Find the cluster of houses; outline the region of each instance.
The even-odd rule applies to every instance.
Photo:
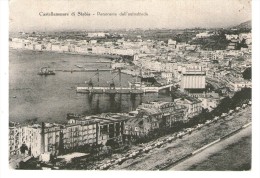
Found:
[[[176,40],[168,39],[168,42],[152,40],[148,40],[144,41],[140,36],[137,40],[124,39],[122,35],[120,39],[100,41],[99,39],[111,35],[103,32],[96,33],[88,33],[86,40],[70,39],[64,39],[45,37],[38,38],[36,37],[31,37],[11,38],[9,42],[11,48],[20,49],[26,49],[38,51],[47,51],[62,52],[82,54],[112,55],[129,56],[133,56],[133,65],[143,68],[141,69],[147,73],[156,73],[155,75],[165,83],[180,82],[179,68],[184,67],[187,65],[197,65],[198,61],[202,65],[204,71],[213,71],[217,69],[216,65],[211,67],[210,66],[212,62],[217,61],[223,66],[222,64],[228,66],[231,60],[241,57],[245,58],[247,56],[251,57],[251,44],[252,42],[251,33],[242,33],[238,35],[226,34],[226,38],[231,44],[233,39],[238,41],[235,43],[240,43],[244,40],[247,45],[247,48],[241,48],[241,50],[230,49],[224,50],[201,50],[199,45],[194,45],[184,42],[177,42]],[[124,65],[124,61],[114,67],[126,68],[122,72],[134,75],[138,74],[140,72],[131,66]],[[196,35],[196,38],[206,38],[215,34],[207,31]]]
[[[240,43],[244,42],[246,44],[247,48],[251,50],[252,48],[252,37],[251,33],[242,33],[238,34],[225,34],[227,40],[230,42],[228,46],[227,45],[227,49],[233,50],[237,48],[235,47]],[[242,50],[244,49],[243,47]]]
[[[119,142],[119,143],[130,139],[144,136],[156,129],[170,128],[177,122],[186,122],[194,116],[200,113],[202,109],[201,100],[187,96],[184,98],[180,98],[173,102],[155,102],[143,103],[134,111],[127,113],[103,113],[99,115],[70,117],[67,124],[46,123],[39,124],[23,125],[16,123],[10,123],[9,128],[9,137],[10,155],[29,154],[34,157],[37,157],[43,154],[57,155],[74,151],[79,149],[87,145],[89,146],[98,145],[105,145],[111,140]]]

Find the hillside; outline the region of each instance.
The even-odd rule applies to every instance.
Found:
[[[246,28],[247,29],[251,29],[252,25],[252,21],[250,20],[245,22],[244,22],[238,25],[233,27],[233,28],[242,29]]]

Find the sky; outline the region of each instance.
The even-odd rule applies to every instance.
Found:
[[[168,28],[175,29],[201,27],[205,28],[226,27],[237,25],[248,20],[251,20],[251,0],[9,0],[9,5],[10,31],[48,31],[71,30],[96,30],[94,29],[142,28],[146,29],[151,28]],[[148,13],[148,16],[115,16],[117,17],[92,15],[90,16],[69,16],[65,17],[43,16],[45,17],[39,15],[40,12],[46,13],[51,12],[57,13],[88,12],[91,14],[95,14],[98,12],[106,13],[135,12]]]

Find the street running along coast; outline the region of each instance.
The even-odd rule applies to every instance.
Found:
[[[113,166],[108,169],[117,170],[154,170],[159,170],[167,164],[173,162],[194,151],[200,148],[204,145],[206,145],[212,142],[217,139],[222,137],[240,128],[247,123],[251,122],[251,107],[247,107],[247,108],[225,118],[218,121],[217,123],[211,124],[200,129],[184,136],[183,138],[174,140],[173,142],[165,144],[159,148],[155,148],[147,153],[137,156],[135,159],[131,159],[127,160],[120,165]],[[224,169],[223,167],[219,168],[223,162],[224,157],[220,157],[215,165],[212,164],[204,165],[203,170],[213,170]],[[251,153],[248,151],[249,154],[244,157],[239,157],[239,161],[237,159],[233,159],[234,162],[240,162],[244,159],[246,163],[250,163],[250,156],[246,157]],[[231,166],[225,168],[225,170],[236,170],[236,168]],[[159,141],[169,137],[169,135],[157,139]],[[140,146],[135,146],[131,149],[138,150]],[[205,159],[205,161],[210,162],[210,157]],[[248,127],[251,134],[251,127]],[[245,149],[250,149],[249,147]]]

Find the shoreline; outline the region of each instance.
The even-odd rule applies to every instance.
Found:
[[[40,52],[40,53],[42,52],[46,53],[45,52],[49,53],[47,52],[51,53],[64,54],[74,55],[85,56],[100,57],[107,58],[111,60],[116,59],[121,57],[123,56],[117,55],[101,54],[85,53],[68,52],[66,52],[53,51],[45,50],[37,50],[25,49],[19,48],[21,49],[13,48],[9,47],[9,52],[10,50],[19,51],[25,51]]]

